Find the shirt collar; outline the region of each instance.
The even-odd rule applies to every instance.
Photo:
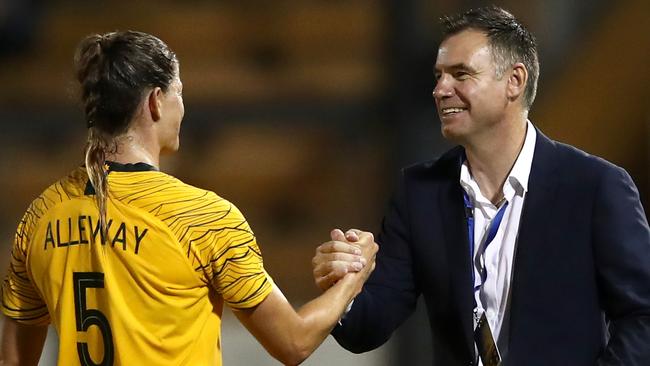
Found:
[[[143,162],[131,163],[126,163],[124,164],[116,162],[110,161],[106,161],[107,168],[108,171],[123,172],[133,172],[154,171],[158,171],[157,168],[149,164]]]
[[[518,184],[526,193],[528,189],[528,184],[534,153],[537,135],[536,129],[528,119],[527,124],[527,130],[524,144],[510,173],[509,172],[508,180],[511,185]]]
[[[504,196],[510,202],[515,194],[523,195],[528,189],[528,182],[530,174],[536,141],[537,133],[531,122],[527,119],[527,128],[526,135],[523,146],[505,182],[503,190]],[[483,196],[478,185],[471,175],[466,158],[463,158],[460,175],[460,184],[470,197],[480,203],[491,204],[488,199]]]
[[[111,161],[106,161],[105,166],[107,173],[114,172],[136,172],[155,171],[159,170],[155,167],[143,162],[133,163],[129,163],[123,164]],[[95,190],[91,183],[89,179],[86,184],[84,195],[95,195]]]

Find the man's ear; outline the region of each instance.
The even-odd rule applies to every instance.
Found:
[[[528,73],[526,68],[523,63],[515,63],[513,66],[508,79],[507,90],[507,97],[511,100],[515,100],[521,95],[525,92],[525,88],[528,81]]]
[[[162,104],[163,92],[160,87],[154,87],[150,92],[148,96],[148,106],[152,119],[156,122],[160,120],[162,116]]]

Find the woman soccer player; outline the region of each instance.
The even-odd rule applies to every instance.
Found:
[[[295,312],[263,267],[261,254],[248,223],[234,205],[210,191],[192,187],[158,170],[160,155],[178,150],[180,126],[184,110],[177,57],[160,39],[144,33],[130,31],[88,36],[79,45],[75,60],[88,129],[85,164],[45,190],[29,207],[17,230],[9,271],[2,288],[2,308],[5,319],[2,349],[4,365],[37,365],[50,321],[59,333],[59,365],[221,365],[220,326],[224,302],[273,357],[287,364],[299,364],[323,341],[373,269],[377,247],[370,235],[362,234],[359,248],[336,242],[349,250],[355,261],[349,274],[323,294]]]

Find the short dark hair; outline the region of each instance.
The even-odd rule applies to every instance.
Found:
[[[484,32],[488,39],[496,69],[496,77],[502,77],[506,69],[518,62],[523,63],[528,72],[528,79],[524,95],[526,108],[530,109],[535,99],[539,74],[539,64],[536,39],[511,13],[497,6],[488,6],[469,10],[460,14],[442,17],[440,21],[442,26],[443,39],[465,30],[472,29]]]

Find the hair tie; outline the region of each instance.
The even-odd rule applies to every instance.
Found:
[[[100,35],[99,36],[96,40],[96,42],[99,47],[102,52],[105,46],[105,43],[107,39],[107,38],[104,34]]]
[[[93,120],[88,120],[87,123],[87,128],[91,128],[94,127],[95,124]]]

